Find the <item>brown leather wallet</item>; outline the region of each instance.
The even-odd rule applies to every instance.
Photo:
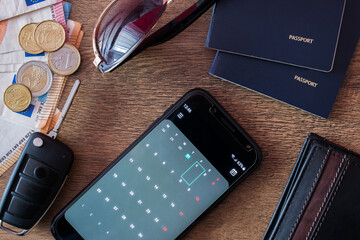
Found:
[[[276,209],[270,222],[263,239],[277,239],[281,240],[292,239],[360,239],[360,156],[355,153],[334,144],[315,134],[309,134],[306,140]]]

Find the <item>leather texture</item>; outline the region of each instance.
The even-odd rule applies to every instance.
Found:
[[[360,195],[360,156],[357,154],[332,143],[321,137],[315,134],[309,134],[302,149],[277,207],[270,222],[263,239],[281,240],[288,239],[327,239],[340,239],[344,240],[349,239],[360,239]]]

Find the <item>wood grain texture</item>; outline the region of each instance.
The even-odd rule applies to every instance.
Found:
[[[70,77],[65,92],[68,93],[75,79],[80,79],[82,83],[76,97],[60,130],[58,138],[72,148],[75,154],[75,161],[67,182],[53,205],[45,217],[30,234],[22,238],[38,240],[52,239],[49,226],[52,218],[84,187],[145,130],[157,118],[173,103],[185,93],[193,88],[200,87],[210,92],[254,139],[262,149],[263,161],[258,168],[192,230],[185,236],[186,240],[209,239],[261,239],[265,231],[307,134],[313,132],[352,150],[360,152],[360,79],[360,45],[359,43],[329,119],[323,119],[274,100],[210,76],[208,72],[215,52],[204,47],[211,14],[210,10],[182,33],[167,43],[148,49],[112,73],[104,75],[97,71],[92,62],[94,57],[92,49],[92,32],[98,16],[109,1],[82,0],[72,1],[73,5],[71,19],[82,22],[85,35],[80,48],[82,63],[79,70]],[[193,0],[173,1],[161,22],[165,22],[175,17],[177,12],[191,5]],[[0,178],[0,191],[2,192],[10,175],[10,170]],[[0,230],[0,239],[20,239],[4,232]]]

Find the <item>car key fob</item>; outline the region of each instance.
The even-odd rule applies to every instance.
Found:
[[[23,150],[13,171],[3,194],[0,204],[0,228],[17,235],[23,235],[30,231],[42,217],[50,207],[61,188],[73,163],[73,153],[71,149],[61,142],[40,133],[33,133],[30,137]],[[9,228],[8,225],[16,227],[16,231]]]

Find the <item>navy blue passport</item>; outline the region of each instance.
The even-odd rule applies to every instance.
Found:
[[[231,0],[222,0],[217,2],[215,7],[210,25],[206,46],[217,50],[254,57],[327,72],[332,71],[346,0]]]
[[[289,104],[324,118],[328,117],[330,113],[354,51],[360,35],[360,0],[347,0],[346,9],[344,13],[343,22],[334,64],[333,71],[329,73],[282,64],[218,51],[211,67],[209,73],[215,76]]]

